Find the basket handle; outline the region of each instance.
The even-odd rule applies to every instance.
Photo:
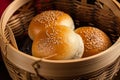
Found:
[[[116,4],[117,1],[115,0],[98,0],[96,1],[100,2],[104,4],[111,9],[116,16],[120,18],[120,8],[116,5],[118,5],[118,3]]]

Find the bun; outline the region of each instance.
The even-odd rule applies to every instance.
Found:
[[[74,23],[71,17],[67,14],[61,11],[55,10],[48,10],[50,11],[45,11],[35,16],[32,20],[30,24],[28,29],[28,33],[31,39],[33,40],[36,35],[45,28],[50,27],[51,25],[51,27],[55,25],[62,25],[68,27],[72,29],[74,29]]]
[[[75,32],[79,34],[82,38],[84,43],[84,48],[85,48],[84,52],[83,57],[86,57],[91,56],[97,54],[102,51],[106,50],[107,48],[111,46],[111,42],[109,38],[104,32],[97,28],[89,26],[83,26],[85,27],[80,27],[75,30]]]
[[[71,29],[64,26],[58,25],[54,27],[50,27],[45,30],[46,31],[41,31],[35,38],[33,41],[32,48],[32,55],[36,57],[50,59],[60,60],[63,59],[70,59],[80,57],[82,56],[84,49],[84,45],[81,37],[77,34]]]

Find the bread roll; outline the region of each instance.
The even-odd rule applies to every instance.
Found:
[[[84,52],[83,57],[86,57],[94,55],[99,53],[100,52],[105,50],[111,46],[111,42],[109,38],[104,32],[97,28],[89,26],[83,26],[85,27],[80,27],[75,30],[75,32],[79,34],[82,38],[84,43],[84,50],[85,48]]]
[[[40,32],[35,38],[33,41],[32,48],[32,55],[36,57],[49,59],[54,60],[69,59],[80,57],[79,58],[82,56],[84,49],[84,45],[81,37],[77,34],[71,29],[60,25],[58,25],[54,27],[50,27],[45,30]]]
[[[50,11],[45,11],[35,16],[32,20],[30,24],[28,29],[28,33],[31,39],[33,40],[36,35],[37,34],[45,28],[56,25],[63,25],[72,29],[74,29],[74,23],[71,17],[67,14],[61,11],[55,10],[48,10]]]

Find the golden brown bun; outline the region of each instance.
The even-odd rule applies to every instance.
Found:
[[[32,55],[36,57],[42,58],[53,59],[57,60],[66,59],[70,59],[80,57],[82,56],[84,49],[84,45],[81,37],[71,29],[63,26],[56,26],[54,27],[50,27],[45,30],[46,31],[41,31],[35,38],[32,45]]]
[[[71,27],[69,28],[74,29],[74,23],[71,17],[67,14],[61,11],[55,10],[48,10],[50,11],[45,11],[35,16],[32,20],[30,24],[28,29],[28,33],[31,39],[34,40],[34,37],[41,31],[45,28],[48,27],[56,25],[63,25],[67,27]]]
[[[83,57],[86,57],[97,54],[102,51],[106,50],[107,48],[111,46],[111,42],[108,36],[102,31],[100,29],[88,26],[84,27],[80,27],[75,30],[75,32],[79,34],[82,38],[84,43],[84,50],[85,48],[84,52]]]

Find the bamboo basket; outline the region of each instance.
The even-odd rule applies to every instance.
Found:
[[[1,17],[1,16],[6,7],[13,1],[11,0],[4,0],[0,1],[1,6],[0,4],[0,19]],[[0,53],[0,61],[2,61],[1,52]]]
[[[0,43],[2,55],[2,57],[10,75],[13,80],[112,80],[119,70],[120,68],[120,41],[119,37],[120,33],[120,13],[119,6],[114,3],[117,1],[107,0],[98,0],[92,3],[86,0],[36,0],[36,3],[34,3],[34,0],[14,0],[13,3],[9,5],[2,16],[0,23]],[[19,42],[24,40],[22,36],[26,35],[27,30],[29,23],[34,16],[39,13],[45,10],[49,10],[50,9],[61,10],[71,15],[74,21],[76,26],[81,26],[81,23],[86,23],[86,25],[90,25],[95,26],[101,29],[108,34],[113,43],[111,47],[104,51],[96,55],[84,58],[71,60],[58,60],[60,61],[52,60],[48,60],[40,58],[37,58],[27,54],[19,49],[17,40],[21,40]]]

